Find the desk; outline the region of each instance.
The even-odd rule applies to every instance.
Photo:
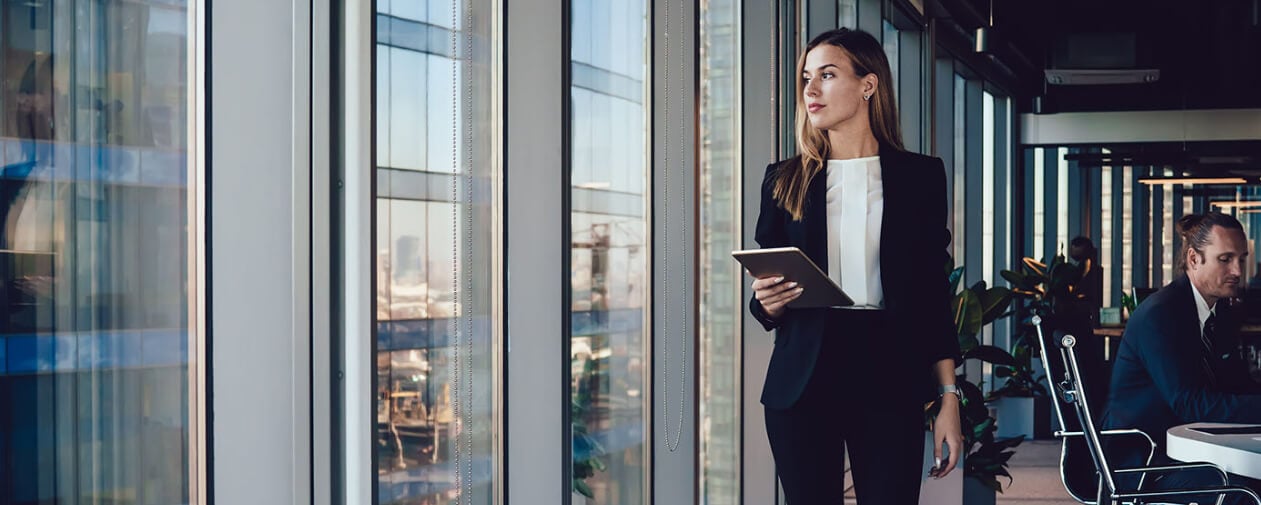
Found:
[[[1125,329],[1124,325],[1119,326],[1109,326],[1100,328],[1096,328],[1092,331],[1095,335],[1115,338],[1121,338]],[[1240,327],[1239,333],[1241,338],[1252,338],[1261,337],[1261,325],[1253,324],[1248,324]]]
[[[1227,472],[1261,480],[1261,435],[1255,434],[1231,435],[1214,435],[1191,430],[1196,427],[1233,426],[1252,426],[1215,423],[1193,423],[1170,428],[1167,432],[1166,446],[1169,457],[1186,462],[1208,462],[1218,465]]]

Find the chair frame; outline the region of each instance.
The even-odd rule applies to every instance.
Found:
[[[1137,429],[1098,430],[1089,409],[1089,404],[1083,388],[1075,348],[1078,340],[1071,334],[1064,335],[1059,342],[1059,353],[1064,363],[1064,379],[1057,384],[1049,379],[1052,370],[1040,317],[1036,315],[1031,319],[1037,333],[1042,363],[1052,386],[1055,399],[1053,406],[1060,429],[1053,434],[1061,440],[1060,475],[1066,490],[1076,501],[1089,505],[1117,505],[1122,503],[1143,504],[1146,498],[1175,498],[1181,496],[1216,494],[1218,505],[1230,494],[1244,494],[1260,505],[1261,497],[1248,488],[1229,485],[1228,474],[1214,463],[1196,462],[1174,465],[1150,466],[1156,444],[1150,435]],[[1065,471],[1068,445],[1070,437],[1083,437],[1095,466],[1099,479],[1098,492],[1093,501],[1078,495],[1068,485]],[[1149,450],[1143,467],[1112,469],[1102,448],[1101,436],[1135,436],[1144,438],[1148,442]],[[1152,491],[1143,491],[1147,473],[1167,473],[1194,469],[1213,470],[1222,480],[1222,486]],[[1139,485],[1136,491],[1119,491],[1116,484],[1116,475],[1139,473]],[[1067,431],[1061,402],[1071,405],[1082,427],[1082,431]]]

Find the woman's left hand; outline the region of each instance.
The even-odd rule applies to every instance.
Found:
[[[962,449],[962,441],[960,411],[960,400],[956,395],[947,393],[941,397],[941,408],[934,422],[933,429],[934,453],[936,465],[929,471],[929,476],[939,479],[949,474],[955,467],[959,459]],[[949,446],[948,461],[942,461],[942,450],[943,442]]]

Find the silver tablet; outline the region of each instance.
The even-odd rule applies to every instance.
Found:
[[[742,250],[733,251],[732,256],[742,264],[754,277],[761,278],[784,275],[785,282],[794,281],[804,289],[801,295],[786,305],[791,308],[812,308],[853,306],[854,302],[823,271],[800,250],[795,247]]]

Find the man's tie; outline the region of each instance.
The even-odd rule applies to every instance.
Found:
[[[1214,340],[1216,336],[1216,314],[1211,314],[1205,321],[1201,338],[1204,349],[1202,356],[1202,362],[1208,381],[1211,386],[1217,386],[1217,378],[1214,364],[1225,358],[1225,356],[1219,359],[1220,352],[1214,346]]]

